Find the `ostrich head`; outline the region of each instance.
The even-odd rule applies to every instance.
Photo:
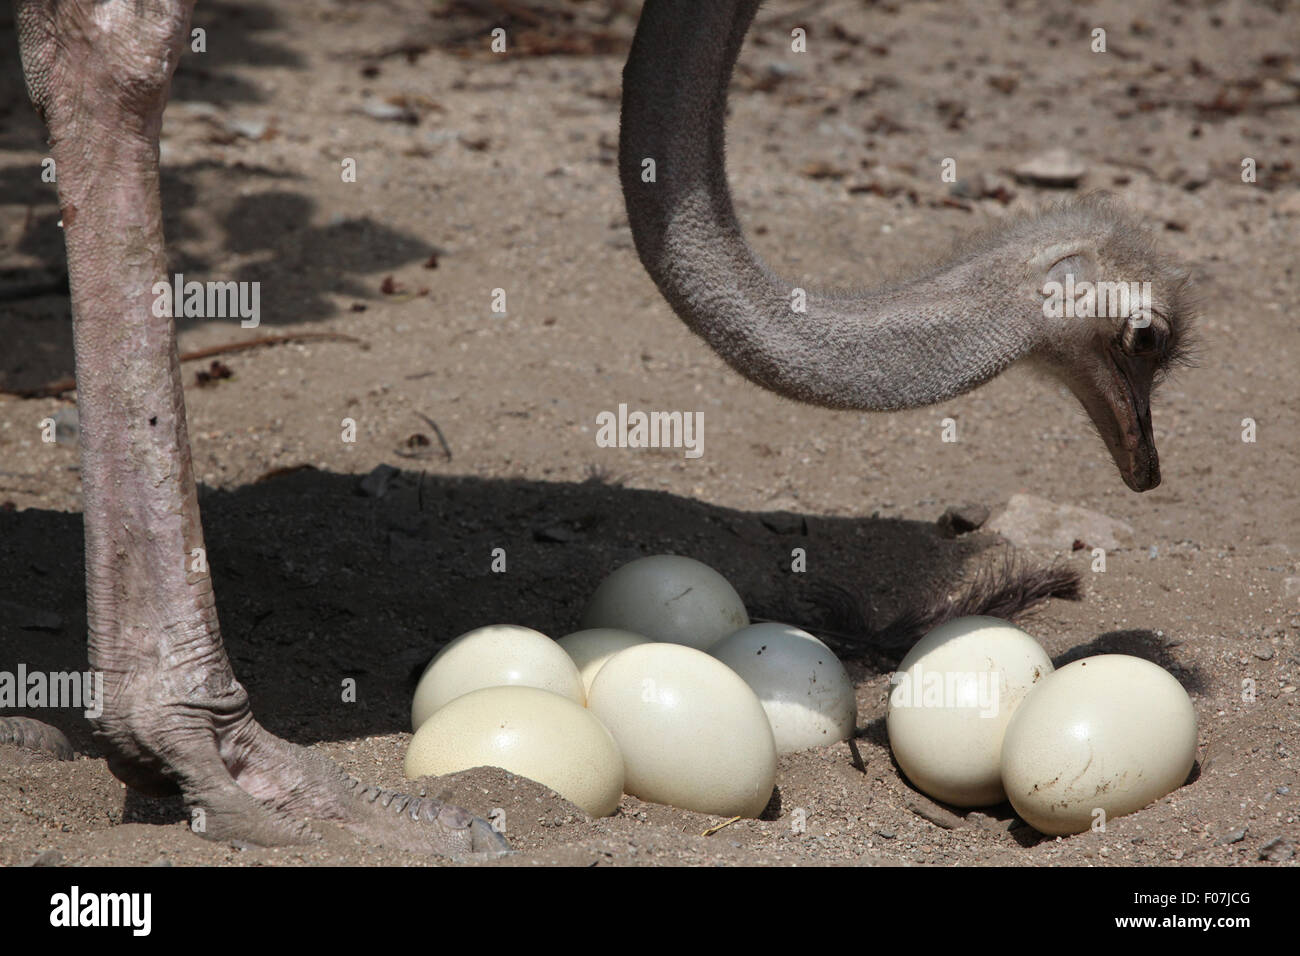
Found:
[[[1041,233],[1043,245],[1030,262],[1030,274],[1041,280],[1039,294],[1045,331],[1029,361],[1068,388],[1087,412],[1128,487],[1141,493],[1160,484],[1159,459],[1152,432],[1151,401],[1154,390],[1172,370],[1190,360],[1195,305],[1187,270],[1156,250],[1153,239],[1119,203],[1100,193],[1054,207],[1018,226],[1022,230]],[[1062,234],[1075,237],[1061,242]]]

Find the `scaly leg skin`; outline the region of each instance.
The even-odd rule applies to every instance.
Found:
[[[190,554],[203,545],[173,321],[154,315],[152,286],[165,277],[158,155],[162,116],[174,70],[188,34],[193,0],[16,0],[16,23],[29,94],[49,129],[65,235],[73,312],[84,508],[90,665],[105,675],[105,703],[93,729],[119,779],[146,793],[181,792],[189,808],[203,810],[204,836],[263,845],[302,843],[319,838],[311,820],[337,822],[369,842],[446,855],[505,851],[505,840],[485,822],[458,808],[361,785],[321,755],[276,738],[257,723],[223,648],[209,575],[191,570]]]

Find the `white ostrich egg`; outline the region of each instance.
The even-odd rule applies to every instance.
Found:
[[[1044,679],[1013,715],[1003,744],[1002,777],[1012,806],[1027,823],[1046,835],[1063,835],[1087,831],[1102,814],[1111,818],[1140,810],[1183,785],[1194,763],[1197,743],[1197,723],[1193,703],[1179,681],[1158,665],[1130,655],[1102,655],[1074,661]]]
[[[635,560],[617,569],[600,584],[584,612],[581,623],[582,628],[614,628],[644,635],[653,641],[679,644],[704,649],[751,622],[740,596],[723,576],[705,564],[687,557],[672,555],[657,555]]]
[[[514,625],[492,625],[472,630],[452,640],[430,662],[417,685],[412,704],[412,727],[415,731],[438,709],[461,695],[486,687],[516,685],[540,688],[568,697],[580,705],[585,704],[585,691],[577,668],[569,656],[549,637],[530,628]]]
[[[532,687],[515,685],[485,688],[461,695],[441,708],[419,727],[408,747],[405,763],[406,777],[439,776],[481,766],[496,766],[547,786],[594,817],[609,815],[617,807],[623,791],[623,759],[610,733],[588,710],[568,697]]]
[[[676,644],[654,643],[632,647],[613,656],[597,674],[589,693],[588,708],[610,731],[624,756],[626,792],[648,801],[717,815],[757,817],[769,802],[775,782],[777,753],[771,728],[759,699],[744,681],[726,665],[702,651]]]
[[[933,798],[960,807],[990,806],[1004,801],[1000,761],[1004,735],[1013,713],[1033,687],[1054,670],[1049,656],[1033,637],[1003,620],[983,615],[958,618],[932,629],[906,654],[893,676],[886,722],[891,749],[900,768],[913,785]]]
[[[799,628],[779,623],[759,623],[740,630],[714,645],[709,652],[739,675],[757,695],[770,721],[779,755],[845,740],[855,732],[857,709],[854,688],[847,672],[833,652],[820,640]]]
[[[632,646],[652,642],[648,637],[627,631],[610,628],[593,628],[572,633],[558,639],[557,643],[570,657],[578,668],[585,690],[589,692],[591,684],[601,667],[615,654]]]

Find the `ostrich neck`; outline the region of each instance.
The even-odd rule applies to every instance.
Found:
[[[972,257],[960,258],[910,280],[862,293],[806,293],[806,311],[796,311],[798,285],[771,273],[748,246],[734,212],[725,169],[725,118],[727,89],[734,63],[759,3],[754,0],[646,0],[625,71],[620,144],[620,172],[632,231],[641,260],[676,313],[736,370],[763,387],[804,402],[836,408],[886,410],[928,405],[959,394],[986,382],[1036,345],[1019,279],[1028,254],[1010,247],[994,247]],[[655,161],[653,181],[645,173],[647,159]]]

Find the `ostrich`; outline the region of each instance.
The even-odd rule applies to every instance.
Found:
[[[270,845],[317,839],[319,822],[341,824],[367,841],[444,855],[502,851],[506,843],[487,823],[458,808],[363,785],[319,754],[275,737],[258,724],[222,645],[210,578],[182,559],[203,544],[173,322],[153,314],[151,286],[166,273],[159,188],[159,130],[170,83],[188,29],[193,0],[105,3],[94,0],[16,0],[16,22],[28,90],[50,133],[68,258],[81,432],[90,665],[104,675],[106,695],[94,732],[116,777],[144,793],[181,793],[188,806],[204,810],[207,837]],[[1077,203],[1013,223],[959,248],[953,258],[910,280],[858,295],[812,294],[806,314],[791,314],[788,286],[761,265],[746,244],[732,210],[724,168],[724,114],[729,76],[758,0],[647,0],[625,72],[620,168],[632,230],[642,261],[676,312],[734,367],[757,383],[798,400],[838,408],[893,410],[929,404],[977,387],[1020,359],[1031,362],[1071,388],[1095,422],[1129,487],[1141,492],[1160,480],[1149,415],[1150,389],[1181,352],[1187,315],[1186,274],[1157,254],[1115,203]],[[1080,278],[1151,280],[1156,290],[1146,325],[1125,318],[1048,320],[1041,309],[1043,282],[1069,272]],[[46,730],[11,721],[0,726],[0,738],[53,747]],[[640,179],[644,158],[657,161],[657,182]]]

